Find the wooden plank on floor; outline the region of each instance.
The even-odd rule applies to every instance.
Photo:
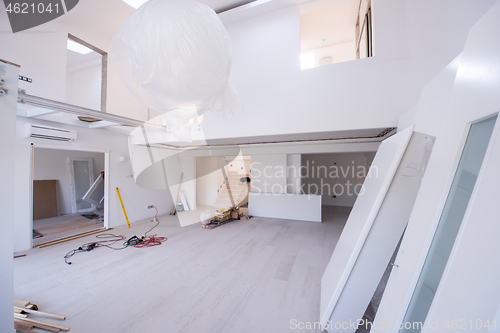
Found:
[[[63,237],[46,242],[36,245],[36,247],[38,247],[42,246],[56,242],[63,240],[70,239],[74,238],[78,236],[84,236],[95,233],[111,230],[112,228],[107,229],[105,228],[97,228],[99,229],[95,229],[81,233],[79,233],[69,236]]]
[[[111,227],[110,229],[96,230],[98,231],[89,232],[85,234],[79,236],[75,236],[70,238],[60,240],[51,242],[46,244],[37,246],[38,250],[39,249],[45,248],[50,246],[59,244],[77,239],[82,238],[87,236],[96,234],[111,230]]]

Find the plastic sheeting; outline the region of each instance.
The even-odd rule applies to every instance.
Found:
[[[150,109],[157,111],[161,116],[151,120],[134,130],[129,138],[130,157],[135,181],[140,187],[152,189],[168,189],[174,199],[179,191],[179,182],[183,181],[180,190],[185,192],[192,209],[196,209],[196,201],[192,197],[196,179],[204,175],[196,171],[194,154],[190,151],[194,146],[208,146],[200,123],[195,123],[192,119],[208,111],[229,118],[242,108],[235,89],[227,82],[230,76],[232,48],[228,33],[217,15],[211,8],[191,0],[149,0],[129,17],[112,40],[109,53],[109,59],[119,74],[124,84],[137,99]],[[197,214],[176,214],[182,227],[199,221]],[[237,156],[241,153],[238,146],[224,149],[224,156]],[[220,172],[230,161],[225,161],[209,172]],[[213,152],[207,150],[207,156],[218,156]],[[163,128],[165,118],[168,128]],[[184,176],[180,178],[182,171]]]
[[[228,81],[230,75],[232,47],[228,33],[215,12],[207,6],[192,0],[149,0],[127,19],[113,39],[110,48],[110,59],[125,84],[132,94],[149,108],[164,114],[168,124],[172,129],[177,131],[191,119],[209,110],[218,115],[229,117],[241,108],[239,100],[235,90]],[[189,141],[189,137],[179,137]]]

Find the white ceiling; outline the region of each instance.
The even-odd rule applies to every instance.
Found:
[[[135,11],[135,9],[121,0],[80,0],[77,6],[71,11],[58,20],[59,23],[72,27],[76,31],[88,31],[91,33],[99,35],[110,40],[115,35],[127,17]],[[198,0],[198,2],[205,4],[218,12],[242,5],[254,1],[252,0]]]
[[[58,24],[67,25],[72,33],[79,37],[79,32],[83,32],[98,36],[103,40],[110,42],[113,37],[118,31],[123,23],[135,10],[135,9],[121,0],[80,0],[77,6],[67,14],[56,20]],[[215,0],[197,0],[218,12],[227,10],[250,3],[249,7],[259,5],[258,11],[254,8],[246,8],[247,15],[256,14],[266,11],[270,11],[284,7],[304,0]],[[93,52],[84,56],[68,51],[68,68],[73,68],[78,67],[85,63],[95,62],[100,56]],[[234,15],[228,19],[233,19],[240,20],[246,17],[240,13],[240,15]],[[229,12],[226,11],[221,19],[227,21]]]

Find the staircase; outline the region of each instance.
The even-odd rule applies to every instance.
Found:
[[[240,184],[240,179],[243,177],[250,177],[247,174],[239,173],[236,171],[229,171],[227,175],[229,184],[235,207],[246,205],[248,202],[249,184],[245,183]],[[222,208],[228,208],[233,207],[229,193],[225,183],[219,185],[217,197],[216,201],[213,206],[213,207],[217,209]]]

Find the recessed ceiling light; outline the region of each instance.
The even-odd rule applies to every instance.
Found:
[[[126,3],[136,9],[143,5],[148,0],[122,0]]]
[[[89,53],[93,51],[89,48],[83,45],[78,43],[71,40],[68,40],[67,45],[67,49],[84,55]]]

